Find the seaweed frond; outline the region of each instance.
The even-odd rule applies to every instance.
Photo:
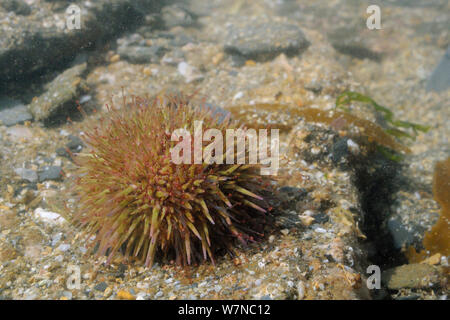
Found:
[[[378,112],[382,114],[383,118],[390,127],[384,130],[385,132],[399,139],[404,138],[408,138],[414,140],[419,132],[428,132],[431,126],[426,126],[406,121],[398,120],[394,118],[394,113],[386,107],[380,105],[371,98],[358,92],[346,91],[337,97],[336,102],[336,107],[344,110],[350,112],[346,106],[353,102],[361,102],[370,105]],[[405,130],[399,128],[407,129],[411,129],[413,132],[413,134]]]

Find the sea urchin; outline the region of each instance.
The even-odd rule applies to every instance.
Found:
[[[224,134],[227,128],[243,128],[228,118],[220,119],[205,107],[192,107],[185,98],[166,97],[151,99],[132,97],[121,109],[109,108],[108,117],[84,133],[84,139],[89,151],[78,154],[75,158],[77,169],[75,188],[78,200],[74,221],[82,226],[98,256],[108,256],[107,264],[114,257],[127,260],[134,259],[144,262],[146,266],[152,266],[155,257],[174,261],[181,266],[209,259],[214,263],[214,256],[225,248],[232,253],[236,240],[246,243],[261,238],[265,227],[270,219],[270,206],[260,195],[270,194],[272,178],[260,174],[259,165],[249,164],[176,164],[171,161],[171,150],[177,142],[171,141],[171,133],[182,127],[192,132],[194,121],[203,121],[204,129],[215,128]],[[234,148],[225,152],[238,153]],[[208,145],[202,141],[202,150]]]

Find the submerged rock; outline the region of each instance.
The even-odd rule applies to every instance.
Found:
[[[39,121],[44,120],[48,120],[53,117],[63,114],[70,109],[76,107],[76,101],[87,88],[82,76],[87,66],[85,62],[84,64],[77,65],[67,70],[58,76],[51,82],[47,86],[47,91],[39,97],[34,99],[29,106],[29,110],[33,115],[35,120]]]
[[[160,5],[157,1],[145,0],[91,0],[88,5],[80,6],[82,16],[80,29],[68,30],[65,24],[66,18],[65,10],[69,4],[63,4],[53,7],[42,5],[38,15],[30,15],[26,17],[18,16],[17,22],[10,26],[0,26],[1,35],[0,40],[0,79],[9,81],[38,72],[43,74],[46,70],[60,68],[75,58],[76,54],[85,48],[130,28],[134,25],[143,22],[145,14],[155,11]],[[11,7],[16,11],[19,10],[23,15],[26,11],[23,1],[8,1],[8,3],[22,3],[19,7],[15,4]],[[4,7],[5,1],[1,0]]]
[[[247,59],[259,60],[263,61],[272,59],[278,55],[284,53],[289,56],[296,55],[307,49],[310,44],[303,32],[297,25],[291,23],[270,21],[267,22],[255,21],[247,19],[234,22],[228,29],[228,34],[225,40],[225,51],[233,55],[240,55]]]
[[[39,181],[41,182],[49,180],[57,180],[61,179],[62,175],[62,168],[59,166],[46,166],[39,174]]]
[[[12,99],[2,97],[4,98],[0,98],[0,123],[6,126],[11,126],[22,123],[26,121],[31,121],[33,118],[27,108],[22,102]]]
[[[386,283],[387,287],[392,290],[398,290],[404,288],[428,288],[432,287],[438,283],[440,278],[440,269],[437,267],[425,264],[408,264],[386,270],[382,275],[382,281]]]

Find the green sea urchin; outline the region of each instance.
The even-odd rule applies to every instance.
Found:
[[[96,127],[86,130],[84,139],[89,148],[88,152],[75,156],[75,162],[78,166],[75,188],[79,201],[74,220],[83,227],[87,237],[94,240],[90,244],[97,247],[96,254],[100,256],[108,255],[108,264],[113,257],[138,259],[151,267],[156,256],[184,265],[209,259],[214,263],[214,255],[224,248],[232,252],[236,238],[244,243],[262,238],[264,229],[271,217],[269,203],[260,196],[271,193],[272,177],[260,175],[259,164],[176,164],[172,162],[170,150],[177,144],[171,140],[171,133],[182,127],[192,132],[194,121],[203,121],[204,129],[215,128],[225,134],[226,129],[240,127],[228,118],[219,120],[207,107],[191,107],[185,98],[166,97],[151,99],[133,97],[130,103],[125,103],[121,109],[110,108],[107,119],[103,119]],[[224,151],[237,154],[237,149]],[[207,145],[203,142],[203,151]],[[247,147],[245,153],[248,160]]]

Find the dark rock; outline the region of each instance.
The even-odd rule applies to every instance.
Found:
[[[339,163],[342,158],[346,158],[347,157],[349,152],[348,149],[347,138],[339,138],[333,145],[331,151],[331,158],[334,163]]]
[[[88,89],[82,77],[86,69],[86,64],[84,63],[79,65],[72,67],[56,77],[53,81],[46,85],[47,91],[43,93],[40,97],[34,99],[29,106],[29,110],[33,115],[35,120],[39,121],[44,120],[49,120],[58,116],[69,115],[68,112],[76,107],[76,100]]]
[[[281,207],[290,210],[297,210],[296,206],[302,202],[303,199],[307,197],[308,193],[306,189],[293,187],[289,186],[284,186],[279,189],[280,195]]]
[[[446,90],[450,87],[450,44],[447,48],[446,52],[441,60],[431,75],[427,83],[427,91],[434,91],[438,92]]]
[[[286,23],[271,21],[266,22],[257,20],[245,19],[233,22],[228,29],[228,34],[225,40],[225,51],[230,54],[243,56],[246,59],[251,59],[259,61],[266,61],[272,59],[278,55],[284,53],[289,56],[296,55],[307,49],[310,43],[306,38],[302,30],[297,25]]]
[[[60,180],[62,177],[62,170],[61,166],[45,166],[41,172],[39,172],[39,182],[41,182],[49,180]]]
[[[31,121],[33,118],[29,111],[27,107],[19,101],[2,97],[4,98],[0,98],[0,123],[4,125],[9,126],[22,123],[26,121]]]
[[[22,0],[3,0],[0,4],[5,10],[14,12],[15,13],[19,15],[29,15],[32,11],[30,6]]]
[[[322,212],[313,216],[314,220],[315,223],[319,223],[319,224],[328,222],[329,220],[329,218],[327,214]]]
[[[388,233],[392,240],[395,249],[414,247],[418,250],[423,249],[423,238],[426,231],[430,230],[439,217],[439,206],[434,200],[432,194],[432,179],[434,167],[434,162],[439,159],[445,159],[448,155],[449,149],[440,146],[410,157],[406,161],[395,182],[398,186],[398,190],[392,193],[391,197],[395,199],[386,210],[389,214],[382,226]]]
[[[163,21],[165,27],[170,28],[177,26],[188,27],[195,26],[197,17],[191,12],[183,6],[179,4],[172,4],[174,5],[165,6],[161,11],[161,18]]]
[[[56,154],[62,157],[70,158],[70,154],[67,152],[66,148],[62,147],[56,149]]]
[[[76,136],[70,135],[68,136],[69,142],[63,147],[57,148],[56,151],[57,155],[71,159],[72,159],[71,154],[75,153],[79,153],[83,148],[84,144],[81,138],[80,138]]]
[[[422,226],[418,225],[414,223],[405,223],[399,216],[395,215],[395,216],[389,218],[386,225],[388,231],[392,236],[393,244],[396,250],[397,249],[407,248],[411,246],[420,247],[420,242],[426,229]]]
[[[80,152],[84,146],[84,144],[81,138],[77,137],[78,136],[69,135],[68,137],[69,141],[66,145],[66,146],[70,151],[74,153],[76,152]]]
[[[108,286],[106,282],[102,282],[94,286],[94,289],[98,291],[104,292]]]

